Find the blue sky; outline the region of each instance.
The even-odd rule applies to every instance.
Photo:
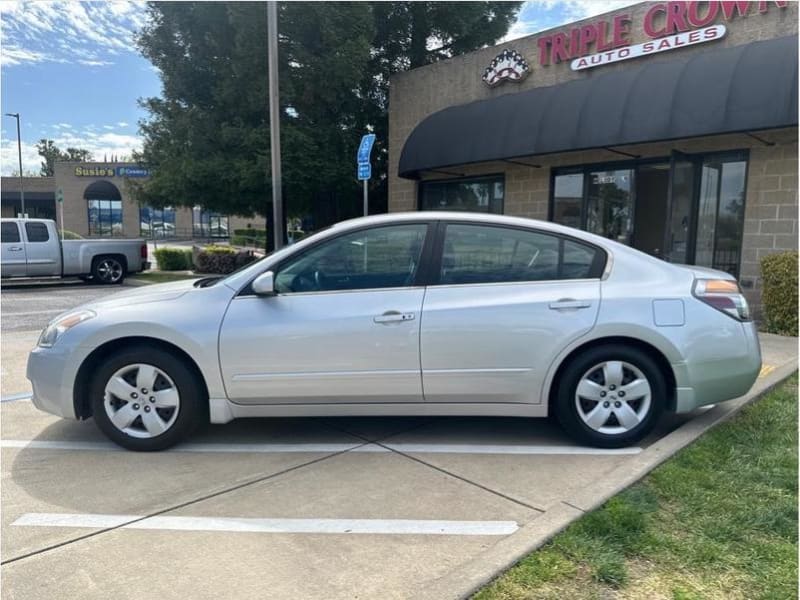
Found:
[[[34,144],[41,138],[53,139],[59,147],[80,147],[90,149],[96,161],[129,155],[140,146],[136,123],[146,115],[137,105],[137,98],[159,95],[160,87],[157,70],[136,51],[132,37],[146,21],[145,2],[112,1],[102,2],[0,0],[0,106],[2,113],[18,112],[22,115],[23,171],[38,174],[40,161]],[[533,0],[525,3],[506,39],[512,39],[631,4],[631,0]],[[6,176],[18,168],[15,119],[3,116],[0,129],[0,172]]]

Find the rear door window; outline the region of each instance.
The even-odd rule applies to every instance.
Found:
[[[599,277],[602,266],[601,251],[591,246],[550,233],[506,227],[451,223],[446,226],[444,237],[439,283],[446,285],[545,281]]]
[[[29,242],[33,243],[46,242],[49,240],[49,234],[46,225],[43,223],[25,223],[26,234]]]

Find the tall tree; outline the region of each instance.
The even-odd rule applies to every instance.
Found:
[[[74,161],[83,162],[92,160],[92,153],[86,149],[69,147],[64,152],[57,146],[53,140],[43,138],[36,144],[38,152],[42,159],[40,174],[42,176],[54,176],[54,164],[58,161]]]
[[[518,9],[520,2],[375,2],[289,2],[279,4],[279,63],[284,194],[287,216],[317,213],[316,227],[358,213],[361,200],[353,163],[360,136],[371,128],[378,136],[375,192],[386,201],[387,86],[391,74],[493,43],[506,33]],[[139,201],[155,205],[173,204],[196,205],[226,213],[271,215],[267,77],[266,12],[263,3],[229,2],[153,2],[148,5],[148,22],[137,40],[141,52],[160,70],[163,96],[140,101],[150,116],[139,124],[144,139],[143,150],[135,158],[153,168],[152,178],[135,186]]]

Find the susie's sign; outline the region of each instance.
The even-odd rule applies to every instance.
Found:
[[[655,41],[632,45],[630,37],[635,23],[628,13],[615,15],[610,21],[602,19],[564,31],[538,37],[539,65],[546,66],[569,61],[574,70],[582,69],[719,39],[724,36],[726,29],[724,25],[713,26],[720,19],[727,21],[752,14],[766,14],[771,6],[784,9],[788,4],[787,0],[759,1],[738,0],[734,1],[713,0],[705,2],[689,1],[654,2],[650,5],[637,27],[645,36]]]

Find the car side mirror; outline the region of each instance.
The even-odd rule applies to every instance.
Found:
[[[274,274],[272,271],[268,271],[258,276],[253,282],[252,285],[253,292],[257,295],[262,296],[268,296],[275,295],[274,282]]]

